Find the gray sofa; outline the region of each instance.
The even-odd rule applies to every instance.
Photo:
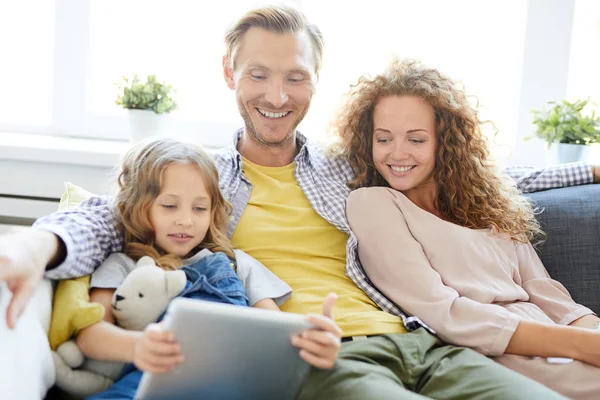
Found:
[[[556,189],[534,193],[528,195],[538,207],[544,210],[537,216],[547,236],[546,240],[537,247],[543,262],[552,277],[565,285],[575,300],[587,306],[596,312],[600,314],[600,185],[587,185],[575,187]],[[64,400],[68,398],[52,388],[45,400]]]
[[[535,205],[543,209],[537,217],[547,236],[545,241],[537,246],[539,254],[551,277],[560,282],[568,289],[575,301],[592,309],[595,313],[600,314],[600,185],[586,185],[573,187],[557,189],[534,193],[527,195],[533,200]]]

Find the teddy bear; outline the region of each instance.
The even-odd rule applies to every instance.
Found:
[[[156,321],[164,313],[170,300],[180,294],[186,286],[186,279],[185,272],[181,270],[167,271],[157,266],[152,258],[146,256],[141,258],[133,269],[114,293],[112,301],[112,311],[117,325],[128,330],[143,330],[149,324]],[[107,389],[121,373],[125,365],[124,363],[98,360],[86,358],[73,340],[68,340],[61,344],[52,352],[56,370],[56,386],[71,396],[77,398],[83,398]]]

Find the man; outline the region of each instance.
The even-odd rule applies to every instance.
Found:
[[[421,324],[418,318],[406,316],[369,283],[351,247],[346,264],[346,247],[350,233],[344,210],[351,170],[347,165],[309,144],[295,129],[308,111],[320,70],[323,45],[321,33],[296,9],[285,7],[266,7],[246,13],[226,34],[226,54],[223,60],[224,78],[229,88],[235,91],[239,110],[244,120],[244,129],[236,134],[234,146],[214,156],[219,169],[222,190],[234,207],[229,232],[235,245],[261,261],[293,288],[293,296],[283,307],[284,311],[301,313],[318,312],[327,293],[333,291],[338,294],[336,321],[344,331],[345,339],[336,365],[330,370],[312,369],[301,395],[303,399],[414,399],[426,397],[453,399],[509,399],[563,398],[558,394],[468,349],[444,345]],[[111,253],[122,251],[122,236],[115,228],[109,204],[105,198],[94,198],[73,210],[54,214],[36,221],[36,229],[5,240],[0,252],[5,258],[0,267],[0,279],[8,282],[15,294],[8,319],[11,326],[44,273],[50,278],[60,279],[89,274]],[[590,167],[579,166],[558,169],[567,175],[562,185],[588,183],[593,179]],[[535,181],[553,171],[541,171],[530,176]],[[575,180],[568,177],[574,171],[583,179]]]

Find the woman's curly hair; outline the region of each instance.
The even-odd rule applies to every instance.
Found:
[[[364,76],[352,85],[334,122],[334,129],[339,139],[334,151],[348,160],[356,177],[348,184],[351,189],[374,186],[389,186],[375,168],[372,155],[373,128],[373,115],[375,107],[381,98],[389,96],[417,96],[432,106],[435,112],[437,135],[436,159],[433,175],[438,188],[437,207],[441,213],[455,223],[465,227],[476,229],[492,228],[501,233],[507,234],[516,241],[525,242],[542,233],[530,202],[518,192],[513,181],[500,173],[490,159],[486,138],[482,131],[483,122],[479,118],[477,110],[471,106],[462,86],[434,69],[426,68],[416,61],[410,60],[394,60],[383,73],[373,77]]]

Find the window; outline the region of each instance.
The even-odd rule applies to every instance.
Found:
[[[568,91],[568,96],[570,100],[583,99],[590,97],[594,102],[600,103],[600,3],[594,0],[576,0],[575,5],[573,31],[571,41],[571,50],[569,68]]]
[[[177,135],[198,138],[205,144],[220,145],[228,143],[233,131],[241,126],[233,93],[226,88],[222,78],[221,61],[223,53],[222,37],[231,20],[245,7],[244,1],[213,2],[209,8],[205,2],[130,0],[126,2],[114,0],[91,0],[89,13],[90,21],[87,65],[88,109],[88,133],[94,136],[117,137],[126,136],[127,127],[124,110],[114,104],[118,92],[115,85],[122,75],[130,77],[137,73],[141,77],[153,74],[172,85],[177,90],[178,110],[171,115],[171,128]]]
[[[576,0],[573,21],[573,29],[571,41],[567,93],[568,100],[573,100],[589,98],[596,104],[596,115],[600,114],[600,2],[592,0]],[[600,145],[596,144],[591,146],[590,151],[589,162],[600,163]]]
[[[0,130],[10,130],[37,131],[47,129],[51,122],[53,102],[54,40],[54,0],[23,0],[18,2],[14,1],[0,2],[0,52],[2,60],[0,64],[0,85],[2,92],[0,99]]]
[[[229,142],[232,131],[241,125],[233,93],[226,88],[221,73],[222,36],[229,23],[242,11],[256,4],[247,0],[213,1],[208,7],[206,2],[182,0],[24,0],[0,3],[0,51],[4,59],[16,61],[0,63],[0,81],[4,90],[0,102],[0,131],[33,132],[59,135],[128,140],[129,128],[125,111],[114,104],[117,94],[115,83],[122,76],[155,74],[175,87],[180,108],[171,115],[171,131],[178,137],[198,140],[209,146],[221,146]],[[342,95],[360,75],[381,70],[393,56],[418,59],[463,82],[468,92],[476,96],[483,111],[481,117],[494,123],[499,132],[496,138],[498,153],[503,156],[522,145],[521,137],[530,134],[529,109],[537,105],[536,86],[523,85],[524,71],[536,71],[551,63],[535,62],[523,54],[531,34],[532,22],[553,26],[552,18],[568,9],[542,0],[454,0],[376,0],[340,3],[317,0],[295,0],[325,34],[326,47],[321,78],[310,112],[300,126],[301,131],[313,139],[322,138]],[[600,94],[600,57],[594,49],[600,44],[600,7],[595,0],[576,0],[569,80],[569,96],[598,98]],[[566,73],[556,69],[552,76],[554,86],[565,89]],[[570,30],[564,30],[559,39],[570,39]],[[530,151],[520,151],[527,162]]]
[[[453,78],[463,82],[467,91],[478,98],[482,107],[482,118],[491,120],[499,131],[498,142],[514,145],[517,122],[517,112],[527,11],[527,3],[519,0],[503,1],[482,1],[472,0],[450,1],[370,0],[367,6],[360,2],[346,2],[342,8],[337,3],[314,0],[303,0],[302,7],[322,30],[326,41],[326,50],[322,75],[315,100],[307,117],[304,130],[321,132],[326,121],[331,117],[333,108],[330,104],[336,104],[340,94],[346,91],[350,83],[363,73],[377,72],[383,68],[393,55],[405,58],[419,59]]]

